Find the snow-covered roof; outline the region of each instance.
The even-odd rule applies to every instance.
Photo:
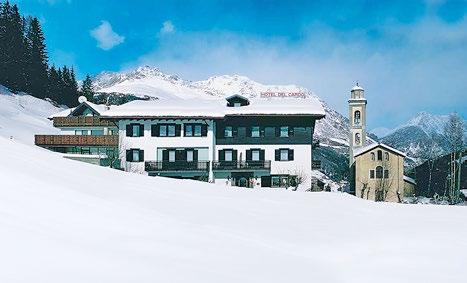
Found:
[[[360,86],[358,84],[358,83],[351,89],[352,91],[359,90],[365,90]]]
[[[114,106],[109,106],[101,104],[95,104],[91,102],[87,101],[82,101],[81,104],[76,107],[70,108],[51,115],[47,118],[52,119],[56,117],[66,117],[73,113],[76,109],[82,106],[83,104],[90,108],[100,115],[109,110],[109,109]]]
[[[356,149],[354,152],[354,157],[356,157],[374,149],[378,147],[380,147],[393,152],[404,157],[406,157],[406,154],[394,148],[382,143],[375,143]]]
[[[414,185],[415,185],[417,184],[415,180],[414,179],[404,175],[403,178],[403,180]]]
[[[249,97],[248,99],[247,97],[240,94],[231,94],[233,95],[228,95],[224,97],[226,98],[224,99],[229,100],[236,97],[243,99],[247,101],[249,101]]]
[[[200,99],[161,101],[163,100],[151,101],[134,101],[115,107],[101,115],[104,117],[115,118],[134,118],[157,117],[187,117],[222,118],[225,116],[248,115],[269,115],[285,115],[312,116],[320,118],[325,116],[324,110],[320,102],[314,97],[303,99],[294,98],[288,99],[284,98],[278,99],[262,98],[250,99],[250,104],[245,106],[237,107],[227,107],[224,100],[208,100]]]

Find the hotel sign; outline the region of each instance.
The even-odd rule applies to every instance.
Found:
[[[261,92],[260,95],[261,98],[307,98],[308,95],[306,93],[302,92]]]

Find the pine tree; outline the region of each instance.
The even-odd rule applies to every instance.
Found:
[[[7,1],[1,8],[0,38],[0,48],[1,52],[0,59],[0,71],[1,75],[0,82],[14,91],[24,90],[25,80],[23,71],[24,69],[24,62],[23,57],[25,53],[25,49],[23,33],[23,20],[19,13],[17,5],[11,6]]]
[[[90,75],[86,75],[86,76],[82,83],[81,90],[81,95],[85,96],[86,97],[88,101],[93,102],[94,96],[94,91],[92,83],[92,79],[91,79]]]
[[[48,75],[48,91],[47,96],[58,103],[61,104],[60,100],[61,88],[61,78],[59,73],[55,67],[56,66],[52,66],[49,70]]]
[[[28,92],[33,95],[40,98],[45,98],[47,94],[48,76],[47,77],[48,63],[48,58],[46,50],[44,34],[37,18],[33,18],[30,22],[29,26],[27,30],[27,38],[29,46],[29,52],[30,56],[28,72],[29,86]]]

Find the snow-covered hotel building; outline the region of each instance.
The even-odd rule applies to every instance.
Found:
[[[316,120],[324,117],[325,113],[319,101],[314,98],[256,98],[250,99],[240,95],[232,95],[223,100],[133,101],[110,109],[99,114],[101,120],[114,124],[118,127],[118,151],[122,168],[129,171],[156,176],[197,179],[212,182],[224,182],[235,186],[252,187],[293,187],[298,183],[304,187],[310,187],[313,158],[313,135]]]

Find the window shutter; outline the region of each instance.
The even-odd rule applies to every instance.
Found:
[[[237,161],[238,159],[238,151],[236,150],[232,150],[232,159],[233,161]]]
[[[252,155],[251,150],[246,150],[246,159],[247,161],[251,161],[252,157]]]
[[[219,157],[219,161],[225,161],[225,152],[224,150],[220,150],[218,151]]]
[[[144,160],[144,150],[139,150],[139,162],[145,161]]]
[[[175,127],[175,136],[181,136],[181,126],[180,124],[176,124]]]
[[[294,136],[294,128],[291,126],[289,126],[288,131],[289,137]]]
[[[288,159],[289,161],[293,161],[294,159],[294,151],[293,149],[289,149],[288,152]]]
[[[261,126],[260,129],[260,137],[265,137],[265,128]]]
[[[169,151],[167,150],[163,150],[162,153],[162,157],[163,161],[168,161],[169,159]]]
[[[127,137],[131,137],[132,135],[132,124],[128,124],[127,126],[126,124],[126,135]]]
[[[140,137],[144,136],[144,124],[139,124],[140,134],[139,135]]]
[[[201,127],[201,136],[207,136],[208,125],[203,124]]]
[[[132,160],[132,150],[126,150],[126,160],[127,162],[131,162]]]
[[[261,179],[261,187],[271,187],[271,176],[262,176]]]
[[[238,133],[238,131],[237,127],[232,127],[232,135],[233,137],[237,137]]]
[[[248,137],[252,137],[252,128],[250,127],[246,127],[246,136]]]
[[[260,160],[263,161],[265,160],[265,150],[260,150]]]
[[[280,137],[280,127],[275,127],[275,135],[276,137]]]
[[[156,137],[154,136],[159,136],[159,128],[157,124],[155,125],[151,125],[151,136]]]
[[[280,161],[280,149],[276,149],[275,152],[275,161]]]
[[[194,161],[198,161],[198,150],[193,150],[193,159]]]

